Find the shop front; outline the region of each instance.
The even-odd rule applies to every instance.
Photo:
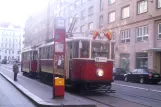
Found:
[[[124,54],[120,54],[120,68],[122,68],[128,71],[129,71],[129,64],[130,64],[129,60],[130,54],[126,53],[122,53]]]
[[[161,74],[161,48],[154,48],[150,49],[144,50],[145,51],[148,53],[148,59],[149,65],[148,63],[148,68],[152,69]]]
[[[147,70],[148,66],[148,53],[143,52],[141,53],[136,53],[136,68],[146,68]]]

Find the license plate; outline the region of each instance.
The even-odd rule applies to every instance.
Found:
[[[154,77],[159,77],[159,75],[154,75]]]

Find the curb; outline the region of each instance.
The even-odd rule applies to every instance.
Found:
[[[36,96],[30,92],[22,86],[15,82],[7,76],[1,72],[0,71],[0,75],[4,78],[9,82],[17,89],[31,101],[37,106],[40,107],[96,107],[96,105],[92,104],[86,105],[88,104],[78,105],[72,105],[68,104],[70,105],[58,104],[48,103],[43,100],[40,98]]]

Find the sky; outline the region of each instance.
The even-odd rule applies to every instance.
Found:
[[[28,18],[29,16],[35,12],[41,11],[41,10],[47,6],[48,0],[0,0],[0,22],[8,22],[18,25],[24,26],[25,22]]]

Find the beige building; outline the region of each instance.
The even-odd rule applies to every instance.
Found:
[[[111,30],[113,35],[113,39],[115,39],[115,67],[121,67],[130,70],[137,68],[144,68],[142,67],[153,69],[157,71],[157,72],[161,72],[161,15],[161,0],[61,0],[57,0],[54,4],[54,12],[55,16],[61,16],[66,18],[67,22],[67,30],[72,22],[72,17],[79,17],[74,27],[73,32],[85,32],[89,30],[98,29],[105,31]]]
[[[52,25],[54,17],[58,17],[60,16],[66,18],[66,29],[68,33],[70,27],[74,24],[72,32],[80,34],[87,34],[91,30],[100,30],[106,32],[111,30],[112,34],[113,40],[115,40],[115,67],[119,67],[124,68],[128,70],[132,70],[136,68],[141,68],[143,67],[153,69],[160,73],[161,71],[161,0],[51,0],[48,10],[47,20],[49,16],[49,21],[47,21],[45,25]],[[52,35],[48,35],[49,30],[45,30],[48,32],[43,37],[38,39],[44,39],[48,40],[49,38],[52,39]],[[74,18],[77,18],[75,25],[74,23]],[[34,21],[36,24],[38,16]],[[41,35],[36,35],[39,37]]]

